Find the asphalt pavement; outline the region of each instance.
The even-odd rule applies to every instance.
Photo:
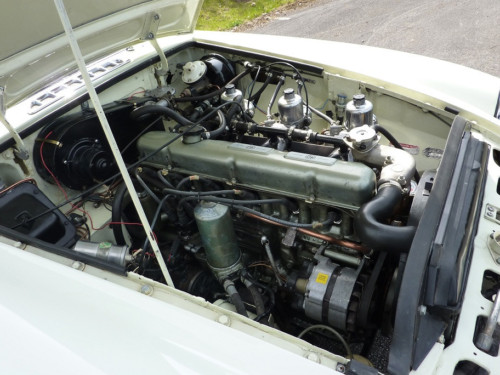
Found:
[[[441,59],[463,65],[500,77],[500,0],[422,0],[418,1],[400,0],[306,0],[301,8],[269,15],[270,21],[263,23],[257,23],[254,28],[245,32],[293,36],[362,44],[408,52]]]

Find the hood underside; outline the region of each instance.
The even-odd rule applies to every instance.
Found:
[[[4,87],[7,103],[16,101],[55,77],[63,71],[72,69],[76,66],[57,12],[53,0],[39,0],[35,2],[28,0],[9,0],[2,7],[0,14],[0,23],[3,29],[0,42],[0,86]],[[63,0],[84,57],[87,61],[107,54],[115,50],[142,40],[168,35],[191,32],[194,28],[202,4],[202,0],[90,0],[86,1]]]

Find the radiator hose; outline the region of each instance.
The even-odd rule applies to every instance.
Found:
[[[375,197],[370,201],[361,206],[356,215],[354,221],[355,229],[362,243],[377,251],[386,251],[390,253],[397,254],[409,251],[416,230],[416,226],[393,226],[386,223],[387,219],[391,217],[394,209],[401,200],[402,195],[400,187],[390,183],[381,185]]]

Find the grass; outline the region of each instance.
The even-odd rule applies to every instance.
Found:
[[[231,29],[257,17],[281,6],[295,2],[297,0],[209,0],[205,0],[203,6],[196,28],[200,30],[213,30],[218,31]]]

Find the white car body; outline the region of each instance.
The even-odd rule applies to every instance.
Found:
[[[341,94],[365,93],[373,103],[378,120],[414,154],[418,171],[437,169],[450,128],[442,123],[452,123],[456,112],[467,120],[467,130],[490,151],[485,162],[483,196],[475,202],[476,227],[465,278],[466,284],[451,340],[440,335],[413,366],[404,361],[403,368],[414,374],[455,374],[460,361],[469,361],[492,374],[500,368],[500,357],[480,351],[475,343],[476,319],[491,315],[494,302],[480,294],[486,271],[500,274],[500,251],[491,244],[490,234],[499,228],[498,218],[488,218],[488,213],[497,208],[500,168],[492,150],[500,150],[500,119],[493,116],[499,105],[500,78],[442,61],[398,52],[341,43],[271,36],[193,31],[202,2],[192,0],[122,1],[99,2],[64,1],[88,72],[95,72],[90,83],[98,90],[99,100],[90,104],[93,109],[121,98],[131,98],[137,89],[152,90],[159,84],[154,75],[161,64],[154,42],[165,52],[171,70],[191,56],[194,61],[209,50],[236,58],[246,57],[254,62],[263,57],[319,68],[308,91],[310,104],[335,111],[334,100]],[[0,235],[0,313],[1,338],[0,367],[5,374],[79,373],[83,374],[154,373],[261,374],[349,373],[349,359],[320,348],[286,333],[237,314],[229,303],[211,303],[129,270],[121,275],[88,263],[76,254],[72,257],[23,241],[3,231]],[[54,184],[44,179],[33,159],[38,142],[38,131],[48,118],[54,119],[68,113],[77,113],[90,88],[83,81],[73,86],[65,83],[81,76],[70,48],[57,11],[51,0],[28,3],[20,13],[20,2],[10,1],[0,19],[6,30],[18,29],[15,35],[1,37],[0,83],[5,114],[1,116],[6,128],[0,128],[1,154],[0,179],[10,185],[27,178],[35,179],[40,189],[55,204],[63,203],[65,198]],[[86,207],[98,227],[110,222],[110,216],[103,207]],[[115,241],[110,229],[91,233],[94,241]],[[406,318],[426,314],[426,307],[422,304]],[[110,70],[98,70],[111,61],[122,61]],[[310,128],[321,129],[320,119],[315,119]],[[19,133],[22,141],[12,142],[12,133]],[[172,83],[178,89],[185,85],[178,79]],[[401,371],[393,362],[388,371]]]

